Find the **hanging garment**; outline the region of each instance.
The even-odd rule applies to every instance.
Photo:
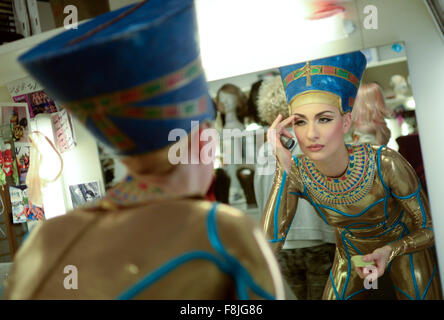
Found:
[[[43,206],[42,188],[46,186],[48,183],[56,181],[60,176],[63,170],[63,160],[60,154],[53,144],[45,135],[38,131],[34,131],[29,137],[31,142],[29,167],[27,176],[26,177],[26,184],[28,188],[28,198],[30,202],[39,207]],[[40,150],[38,146],[43,144],[47,142],[50,146],[58,156],[60,160],[60,169],[53,179],[45,179],[40,176],[40,167],[43,162],[48,155],[44,155]]]

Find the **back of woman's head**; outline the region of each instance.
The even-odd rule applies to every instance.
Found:
[[[376,142],[381,145],[387,144],[390,138],[391,133],[384,119],[390,117],[390,112],[386,107],[383,93],[380,87],[375,83],[371,83],[369,84],[361,84],[355,102],[352,113],[352,133],[355,131],[363,132],[369,134],[373,134],[376,138]]]
[[[280,113],[286,119],[289,115],[289,111],[284,89],[281,78],[280,76],[273,76],[273,77],[265,79],[261,85],[258,94],[257,104],[258,106],[258,114],[260,119],[270,125]]]

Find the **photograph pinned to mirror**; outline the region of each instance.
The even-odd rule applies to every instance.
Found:
[[[98,182],[90,182],[88,183],[78,184],[69,186],[69,189],[71,197],[73,208],[76,208],[84,205],[88,202],[91,202],[102,197]]]

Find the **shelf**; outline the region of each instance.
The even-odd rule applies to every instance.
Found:
[[[412,96],[408,96],[401,98],[397,98],[385,99],[386,106],[392,109],[402,104],[406,109],[407,110],[415,110],[415,106],[411,107],[407,102],[414,98]]]
[[[391,64],[402,62],[406,62],[407,61],[407,57],[405,56],[402,57],[394,58],[380,61],[368,64],[367,67],[368,68],[378,67],[386,65]]]

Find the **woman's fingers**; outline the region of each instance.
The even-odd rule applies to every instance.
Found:
[[[281,122],[282,117],[283,116],[279,114],[268,130],[267,135],[270,137],[274,135],[277,136],[283,135],[290,138],[294,138],[293,137],[285,128],[289,126],[294,120],[295,116],[291,116],[282,121]]]
[[[270,129],[276,128],[277,129],[281,129],[285,128],[291,124],[294,120],[295,118],[294,114],[293,116],[290,116],[283,120],[282,121],[283,117],[280,113],[275,120],[273,122],[270,127]]]
[[[287,127],[294,121],[295,117],[296,116],[291,116],[287,118],[279,123],[280,128],[285,128]]]
[[[275,120],[273,122],[270,127],[270,129],[274,128],[278,125],[282,118],[282,116],[280,113]]]
[[[374,261],[375,265],[367,267],[368,269],[372,268],[373,270],[367,270],[367,273],[363,275],[368,275],[368,271],[372,273],[376,272],[376,277],[380,277],[385,273],[386,265],[385,256],[378,251],[378,249],[371,254],[368,254],[363,256],[363,261],[368,262]],[[375,271],[374,269],[375,267],[376,269]]]
[[[285,148],[280,140],[281,136],[285,136],[289,138],[294,138],[286,129],[294,120],[294,116],[289,117],[282,121],[283,116],[279,114],[270,127],[267,132],[267,141],[271,144],[273,152],[276,156],[281,165],[283,166],[284,170],[289,171],[291,164],[291,152]]]

